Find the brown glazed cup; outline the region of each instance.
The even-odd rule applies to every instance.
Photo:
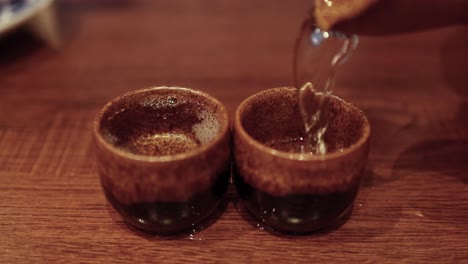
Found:
[[[244,100],[236,110],[234,125],[234,182],[245,207],[253,216],[274,230],[294,234],[302,234],[335,227],[342,223],[350,213],[359,188],[360,177],[364,169],[368,154],[370,130],[370,125],[365,115],[361,110],[337,97],[331,97],[329,108],[329,126],[324,136],[329,151],[324,155],[301,154],[298,147],[303,144],[304,128],[299,109],[297,89],[284,87],[263,91]]]
[[[154,87],[129,92],[107,103],[100,112],[94,122],[94,136],[96,149],[97,167],[102,187],[108,201],[127,223],[144,231],[161,235],[171,235],[187,231],[197,227],[215,211],[226,191],[230,170],[230,139],[228,115],[226,109],[218,100],[203,92],[186,88],[170,87]]]

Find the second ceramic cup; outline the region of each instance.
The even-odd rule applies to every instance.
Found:
[[[364,113],[356,107],[336,97],[331,98],[329,110],[330,122],[325,137],[329,153],[322,155],[313,155],[300,153],[301,146],[305,143],[300,140],[305,137],[303,125],[298,105],[297,90],[293,88],[278,88],[261,92],[248,98],[242,102],[235,113],[234,128],[234,154],[235,158],[234,179],[239,194],[247,210],[255,217],[269,227],[279,231],[290,233],[307,233],[334,226],[349,214],[358,191],[360,178],[366,162],[369,144],[370,126]]]
[[[94,122],[94,132],[98,170],[103,190],[109,202],[125,221],[138,228],[148,232],[164,235],[174,234],[193,229],[214,212],[226,191],[230,170],[230,137],[227,111],[219,101],[207,94],[200,91],[185,88],[163,87],[155,87],[131,92],[117,98],[105,105]]]

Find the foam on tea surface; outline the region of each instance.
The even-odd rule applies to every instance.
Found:
[[[304,123],[305,136],[303,139],[303,145],[300,149],[301,153],[320,154],[324,154],[328,152],[324,137],[329,122],[328,109],[329,101],[333,90],[335,73],[339,65],[343,64],[357,46],[359,39],[355,36],[349,37],[338,32],[328,31],[324,31],[317,27],[311,18],[303,24],[301,31],[296,43],[294,58],[294,64],[295,84],[298,91],[299,104],[302,118]]]
[[[203,110],[198,113],[198,115],[200,122],[196,124],[192,127],[194,134],[201,144],[205,144],[206,143],[214,137],[219,129],[219,124],[217,121],[215,116],[211,113],[205,110]]]
[[[209,142],[215,136],[219,129],[219,124],[216,117],[209,109],[215,107],[210,105],[200,103],[196,97],[190,97],[173,94],[156,94],[142,98],[135,98],[131,101],[127,102],[118,109],[109,113],[105,123],[102,128],[108,142],[120,148],[135,154],[154,156],[163,156],[179,154],[189,151]]]
[[[147,134],[140,134],[135,136],[129,143],[128,149],[130,149],[134,152],[140,154],[156,156],[159,155],[172,155],[185,152],[196,148],[200,144],[191,137],[186,135],[182,133],[178,134],[174,133],[157,133],[155,134],[149,133]]]
[[[304,144],[306,143],[306,135],[303,125],[299,103],[296,95],[292,88],[283,90],[280,92],[272,93],[265,92],[262,98],[254,98],[250,104],[245,107],[245,112],[241,119],[244,128],[248,134],[258,141],[265,145],[277,150],[294,154],[303,153]],[[339,152],[349,147],[357,141],[361,132],[363,123],[361,113],[352,109],[354,108],[338,98],[331,96],[329,100],[328,111],[329,120],[327,132],[324,136],[323,139],[328,148],[328,153]],[[277,111],[278,107],[281,107],[281,111]],[[268,119],[263,118],[268,115]]]

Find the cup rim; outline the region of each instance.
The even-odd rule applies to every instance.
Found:
[[[106,103],[99,111],[93,122],[93,131],[95,139],[110,152],[127,159],[144,162],[167,162],[186,159],[193,157],[208,150],[216,145],[221,141],[222,141],[226,133],[229,129],[229,122],[226,108],[219,100],[207,93],[197,89],[173,86],[152,86],[130,91],[118,96]],[[198,147],[185,152],[172,155],[155,156],[138,154],[123,150],[110,143],[104,139],[100,131],[102,119],[107,110],[113,105],[120,102],[126,98],[130,97],[137,94],[145,93],[156,90],[175,90],[200,95],[215,103],[219,108],[222,114],[220,131],[215,136],[215,137],[205,144],[201,145]]]
[[[251,136],[244,128],[241,121],[241,110],[245,108],[247,104],[257,96],[262,96],[268,93],[273,93],[282,90],[294,90],[297,88],[289,87],[279,87],[277,88],[268,89],[254,94],[248,97],[241,102],[235,111],[234,126],[241,137],[245,138],[248,143],[264,153],[270,155],[289,160],[308,161],[323,161],[333,159],[337,159],[348,155],[356,151],[365,145],[368,140],[369,140],[371,128],[367,117],[363,111],[353,104],[344,100],[336,95],[332,95],[332,97],[340,101],[355,110],[361,113],[364,119],[363,132],[357,141],[348,147],[339,152],[326,153],[322,155],[306,155],[299,153],[291,153],[274,149],[265,145]]]

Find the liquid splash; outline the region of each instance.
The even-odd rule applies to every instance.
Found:
[[[340,65],[345,63],[357,46],[359,41],[356,35],[348,36],[342,33],[333,31],[323,31],[315,25],[313,17],[303,23],[300,34],[296,42],[294,54],[294,79],[295,85],[298,90],[299,105],[301,114],[304,124],[306,143],[302,153],[319,154],[325,154],[327,149],[324,137],[328,124],[328,104],[333,91],[334,86],[335,74]]]

